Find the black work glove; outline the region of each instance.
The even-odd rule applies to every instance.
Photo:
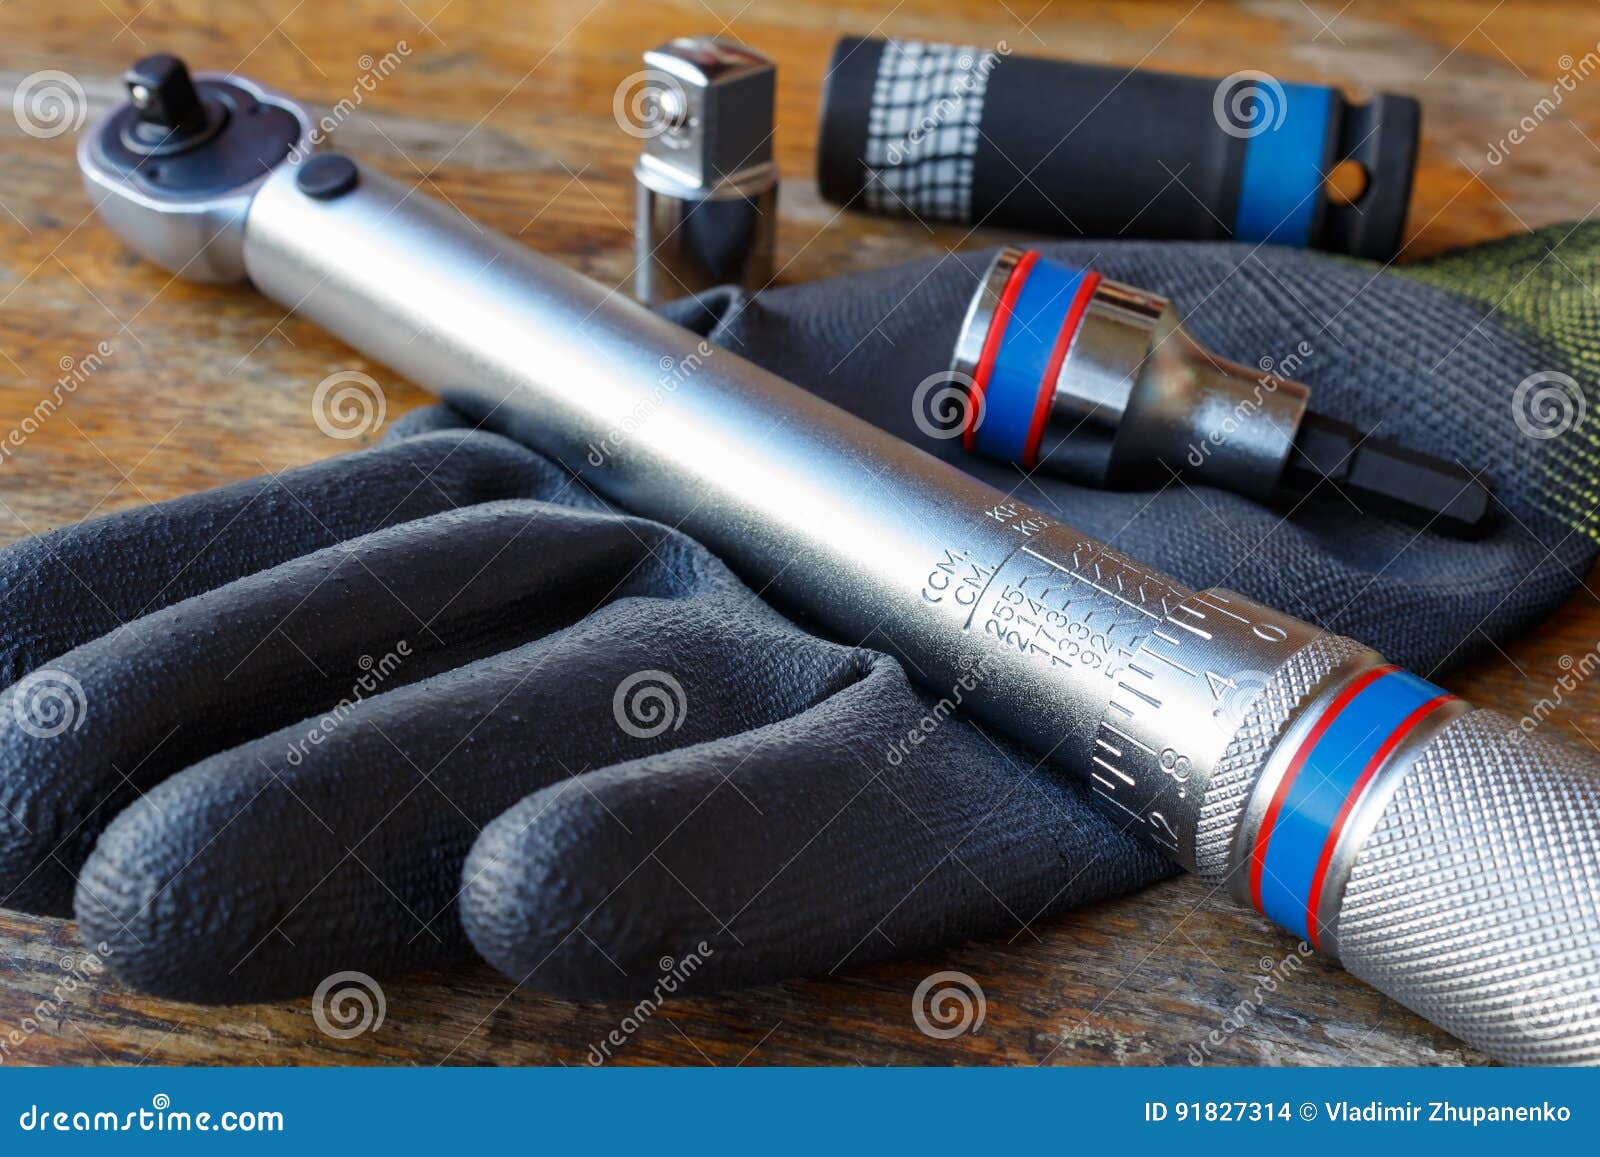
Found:
[[[75,526],[1,551],[0,685],[18,680],[0,717],[0,905],[77,916],[125,980],[170,996],[226,1002],[305,992],[333,971],[394,972],[480,952],[514,979],[573,996],[636,992],[656,982],[664,956],[702,955],[697,984],[772,980],[1006,929],[1158,877],[1168,866],[1090,805],[1071,777],[956,716],[961,687],[919,692],[871,640],[820,641],[773,612],[697,545],[657,524],[612,513],[555,464],[436,410],[414,415],[386,445],[279,475]],[[1558,270],[1592,281],[1593,230],[1551,263],[1547,236],[1394,273],[1295,252],[1220,246],[1054,246],[1051,251],[1174,296],[1202,341],[1243,362],[1318,339],[1305,371],[1324,410],[1474,467],[1491,466],[1503,505],[1498,527],[1479,543],[1450,542],[1319,497],[1285,517],[1234,495],[1170,485],[1157,494],[1102,494],[986,462],[964,466],[1192,585],[1221,582],[1373,644],[1426,673],[1546,614],[1575,586],[1594,554],[1559,470],[1568,441],[1524,435],[1509,406],[1513,388],[1530,372],[1579,369],[1571,299]],[[985,254],[679,310],[702,331],[897,432],[917,435],[907,398],[943,361]],[[1526,308],[1493,309],[1513,286]],[[956,458],[955,442],[923,443]]]
[[[660,524],[610,512],[566,472],[496,434],[443,427],[297,470],[69,527],[0,552],[0,579],[8,593],[0,681],[21,679],[0,719],[0,893],[6,906],[79,918],[86,941],[111,945],[110,966],[130,984],[179,999],[228,1002],[301,994],[341,969],[383,974],[460,959],[474,946],[509,977],[573,996],[648,989],[665,957],[699,956],[697,985],[772,980],[1008,927],[1144,882],[1167,870],[1159,857],[1095,813],[1069,777],[949,714],[882,653],[819,641],[769,608],[698,544]],[[408,429],[450,424],[448,410],[411,414]]]

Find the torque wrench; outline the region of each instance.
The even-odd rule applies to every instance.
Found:
[[[1007,247],[997,254],[974,292],[952,355],[951,382],[968,393],[962,442],[967,450],[1061,475],[1085,485],[1119,487],[1163,484],[1177,474],[1265,501],[1282,494],[1303,495],[1326,483],[1360,508],[1405,519],[1438,532],[1471,535],[1482,529],[1490,510],[1489,490],[1472,473],[1309,409],[1310,390],[1272,366],[1263,374],[1217,357],[1189,336],[1166,297],[1047,259],[1036,251]]]
[[[1371,650],[1228,591],[1186,588],[507,238],[480,229],[451,208],[337,153],[302,160],[314,133],[304,110],[238,77],[189,78],[168,58],[135,68],[132,98],[84,136],[78,152],[88,191],[106,220],[135,250],[187,275],[240,280],[567,467],[625,508],[682,527],[776,599],[846,640],[882,632],[936,692],[982,670],[970,708],[1087,783],[1110,811],[1172,856],[1340,960],[1349,971],[1472,1044],[1508,1062],[1600,1062],[1600,784],[1594,759],[1387,665]],[[187,153],[162,152],[156,174],[133,144],[154,139],[166,148],[193,133]],[[192,105],[221,104],[222,128],[207,132]],[[252,169],[221,164],[238,155],[260,162]]]

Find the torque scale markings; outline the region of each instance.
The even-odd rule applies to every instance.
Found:
[[[1236,612],[1220,592],[1198,592],[1166,608],[1161,625],[1151,630],[1134,655],[1127,666],[1099,726],[1092,790],[1140,825],[1149,837],[1172,854],[1180,854],[1186,836],[1178,830],[1197,809],[1189,797],[1197,774],[1209,775],[1211,762],[1242,720],[1225,718],[1224,697],[1239,687],[1231,673],[1215,671],[1204,660],[1206,647],[1227,622],[1248,628],[1256,640],[1274,645],[1287,642],[1287,632],[1275,624],[1255,621]],[[1204,735],[1185,725],[1185,718],[1221,722],[1215,734]]]
[[[1228,720],[1226,697],[1238,687],[1232,666],[1219,672],[1209,665],[1223,660],[1237,666],[1237,637],[1254,635],[1253,643],[1282,643],[1288,636],[1273,623],[1256,623],[1219,592],[1190,592],[1097,542],[1081,537],[1021,504],[1005,502],[986,510],[987,517],[1018,536],[1011,544],[991,536],[988,549],[946,548],[928,573],[921,595],[930,603],[951,604],[965,613],[964,630],[1000,648],[1072,673],[1074,685],[1094,702],[1092,744],[1085,753],[1091,789],[1163,848],[1182,859],[1206,780],[1238,722]]]
[[[986,518],[1019,536],[997,562],[980,561],[966,547],[946,547],[923,581],[922,598],[933,605],[949,602],[966,610],[964,629],[1014,652],[1116,681],[1134,656],[1140,640],[1183,594],[1161,577],[1135,565],[1108,548],[1087,539],[1075,538],[1061,553],[1063,562],[1029,546],[1044,530],[1065,529],[1026,505],[1006,500],[985,510]]]
[[[1174,682],[1191,689],[1200,679],[1194,668],[1178,657],[1185,647],[1185,633],[1162,628],[1180,616],[1206,617],[1186,604],[1170,606],[1163,600],[1161,623],[1147,634],[1124,669],[1100,723],[1097,745],[1106,755],[1095,757],[1096,770],[1091,773],[1093,790],[1145,830],[1156,843],[1176,855],[1181,841],[1175,824],[1158,805],[1166,792],[1175,791],[1178,799],[1186,798],[1192,767],[1191,756],[1177,746],[1184,738],[1159,747],[1156,737],[1165,733],[1157,718],[1164,705],[1183,692]],[[1150,742],[1135,737],[1136,732],[1150,738]]]
[[[1042,655],[1051,662],[1097,670],[1127,689],[1127,671],[1145,674],[1138,666],[1139,638],[1160,621],[1179,592],[1168,582],[1132,564],[1103,545],[1079,539],[1064,562],[1023,545],[1018,562],[1005,570],[1023,572],[1009,579],[997,597],[983,629],[1020,651]]]
[[[1016,553],[1018,546],[1013,546],[995,563],[986,565],[973,560],[970,551],[961,547],[946,548],[925,581],[921,596],[929,603],[941,603],[948,597],[961,607],[976,608],[993,577]],[[1024,540],[1055,525],[1049,518],[1021,504],[1009,501],[996,504],[985,511],[985,517],[1018,533]],[[963,628],[970,629],[971,611]]]

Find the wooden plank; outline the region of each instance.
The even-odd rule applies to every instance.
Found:
[[[797,282],[992,242],[1000,236],[841,214],[817,197],[809,174],[820,84],[833,38],[850,30],[1009,46],[1011,51],[1214,74],[1263,65],[1284,80],[1333,82],[1358,93],[1388,87],[1422,97],[1427,121],[1406,257],[1591,213],[1600,168],[1600,103],[1573,100],[1496,166],[1484,157],[1514,119],[1548,93],[1566,55],[1593,50],[1588,6],[1542,0],[1490,11],[1477,2],[1315,4],[1209,3],[986,5],[971,0],[627,3],[356,0],[338,5],[112,0],[100,5],[13,0],[0,14],[0,109],[26,77],[47,67],[72,73],[98,111],[117,97],[119,72],[132,56],[162,47],[208,67],[235,68],[304,97],[323,113],[360,91],[360,106],[337,134],[342,146],[590,274],[619,285],[629,272],[629,172],[637,145],[612,124],[612,93],[647,48],[677,33],[725,29],[780,60],[778,156],[785,173],[779,281]],[[1297,1063],[1476,1063],[1483,1059],[1320,960],[1308,961],[1256,1002],[1260,975],[1277,975],[1293,943],[1193,880],[1178,880],[1005,938],[777,987],[668,1002],[615,1049],[617,1063],[1168,1063]],[[310,394],[328,373],[359,368],[383,382],[392,416],[426,401],[420,392],[252,293],[178,283],[131,256],[93,219],[77,178],[71,134],[41,140],[0,115],[0,431],[21,427],[52,382],[106,341],[115,351],[63,408],[0,461],[0,541],[344,451],[310,421]],[[520,990],[485,966],[386,981],[383,1028],[342,1041],[318,1030],[308,1001],[215,1010],[146,998],[82,970],[82,951],[69,924],[0,911],[0,1061],[7,1063],[582,1063],[630,1015],[628,1006],[561,1002]],[[1451,685],[1520,716],[1600,634],[1600,604],[1588,585],[1556,619]],[[969,973],[983,988],[987,1014],[980,1030],[943,1042],[917,1030],[910,1003],[919,981],[945,968]],[[368,93],[359,89],[363,57],[380,58],[406,40],[406,62]],[[1600,734],[1600,709],[1585,695],[1554,724],[1578,736]]]

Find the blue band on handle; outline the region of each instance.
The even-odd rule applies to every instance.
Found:
[[[1035,261],[1018,295],[985,388],[982,414],[974,432],[974,451],[1003,461],[1022,462],[1044,377],[1058,336],[1085,277],[1085,271],[1042,259]]]
[[[1291,782],[1281,808],[1269,830],[1265,825],[1256,840],[1268,840],[1260,891],[1261,909],[1276,923],[1315,942],[1309,919],[1314,887],[1319,889],[1318,868],[1330,836],[1337,836],[1347,800],[1360,789],[1363,771],[1390,739],[1424,705],[1448,696],[1444,690],[1408,672],[1393,670],[1371,683],[1335,712]]]
[[[1308,246],[1322,188],[1333,90],[1323,86],[1279,84],[1283,99],[1275,106],[1277,95],[1272,86],[1258,89],[1258,111],[1267,122],[1247,140],[1233,233],[1234,240]],[[1275,119],[1278,107],[1284,111],[1280,122]]]

